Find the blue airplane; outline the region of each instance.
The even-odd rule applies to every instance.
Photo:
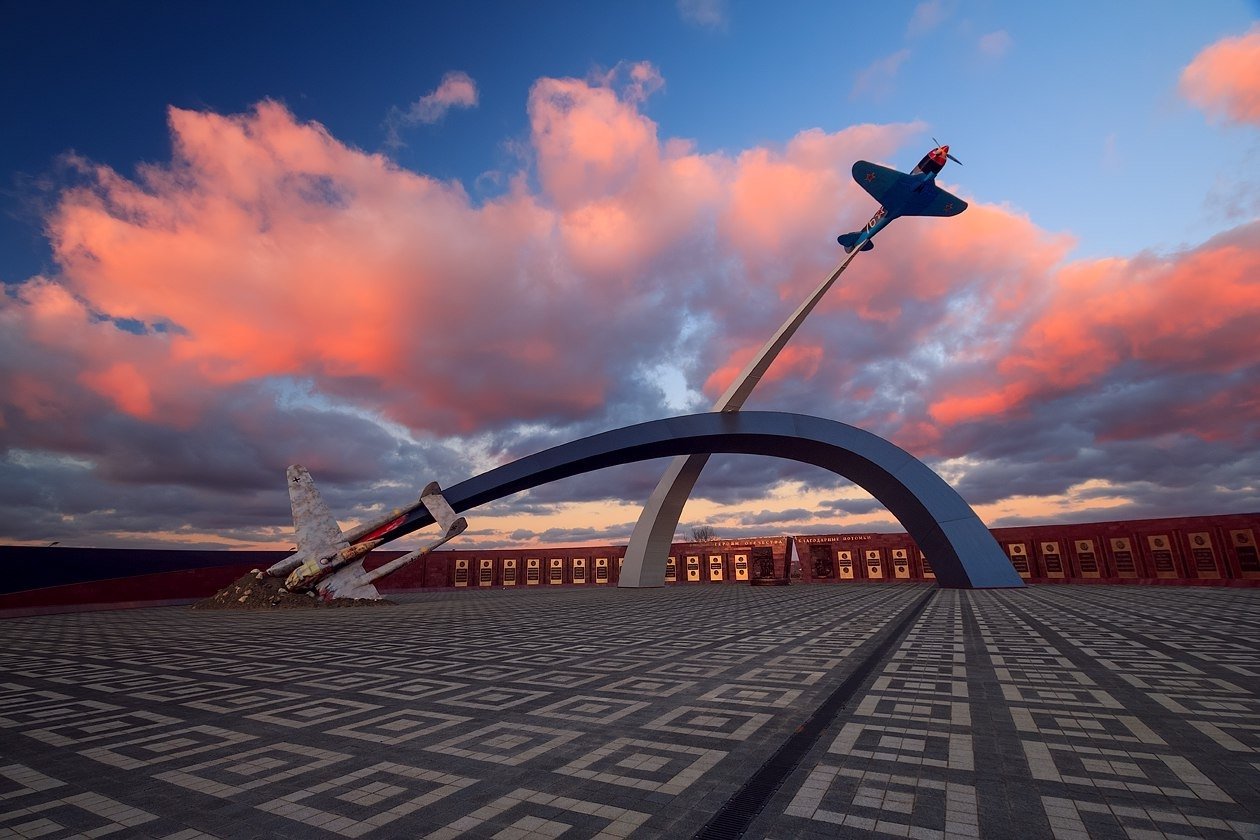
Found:
[[[848,254],[857,249],[865,251],[873,248],[873,237],[894,219],[903,216],[954,216],[964,211],[969,204],[935,185],[935,178],[949,159],[961,164],[949,151],[949,145],[939,145],[927,153],[911,173],[907,174],[866,161],[858,161],[853,165],[852,172],[855,181],[880,203],[880,208],[860,231],[840,235],[837,240]]]

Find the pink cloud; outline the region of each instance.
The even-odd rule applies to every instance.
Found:
[[[844,200],[832,194],[854,154],[876,154],[908,133],[909,127],[860,127],[833,135],[807,131],[776,152],[700,155],[684,140],[659,141],[656,125],[636,110],[642,86],[657,78],[653,67],[633,65],[622,93],[599,81],[540,79],[530,96],[531,141],[543,190],[531,195],[519,177],[507,195],[475,207],[460,184],[437,181],[338,142],[319,124],[298,122],[283,106],[269,101],[240,116],[170,109],[171,163],[144,166],[133,181],[106,167],[78,162],[89,184],[66,190],[47,225],[61,274],[56,281],[32,281],[6,308],[34,349],[67,358],[86,399],[109,401],[118,412],[156,424],[185,425],[207,410],[223,389],[275,377],[313,382],[316,392],[358,403],[405,425],[438,433],[466,432],[507,420],[588,415],[601,409],[628,370],[664,357],[685,313],[680,306],[662,312],[658,298],[676,293],[681,276],[713,274],[700,247],[737,245],[751,261],[787,256],[799,238],[787,234],[814,215],[833,216]],[[149,327],[143,334],[119,330],[110,319],[131,319]],[[774,177],[791,178],[797,191],[774,190]],[[34,398],[7,410],[42,411]]]
[[[464,71],[450,71],[444,75],[438,87],[430,93],[423,96],[410,106],[406,115],[407,122],[433,123],[442,119],[452,107],[467,108],[475,107],[480,99],[475,81]]]
[[[818,373],[824,356],[824,350],[821,346],[796,343],[784,347],[761,381],[766,384],[789,379],[811,379]],[[732,354],[723,366],[714,371],[705,381],[704,392],[713,399],[717,399],[735,380],[739,374],[761,348],[765,342],[759,342],[742,347]]]
[[[461,188],[399,170],[386,159],[343,146],[315,124],[299,124],[279,105],[264,102],[252,113],[235,117],[171,110],[175,157],[169,167],[148,168],[137,183],[98,168],[93,186],[67,192],[49,224],[65,290],[110,316],[173,326],[164,335],[127,337],[150,351],[132,362],[154,394],[147,403],[133,386],[121,393],[104,386],[123,383],[122,368],[106,368],[82,380],[99,390],[111,392],[119,410],[163,419],[163,392],[180,392],[194,403],[205,389],[270,376],[313,377],[332,393],[351,398],[360,396],[398,416],[428,422],[425,409],[408,409],[388,395],[391,382],[418,377],[436,394],[469,390],[457,362],[431,351],[451,338],[451,321],[463,324],[476,354],[508,356],[540,340],[535,333],[557,315],[538,300],[531,329],[512,328],[508,321],[531,316],[531,308],[494,297],[504,278],[516,278],[526,288],[548,278],[520,274],[531,243],[544,242],[555,220],[528,196],[513,194],[474,210]],[[560,405],[587,409],[601,400],[600,375],[552,349],[553,367],[581,385],[551,387]],[[504,384],[505,408],[516,395],[523,404],[539,403],[526,379]],[[449,429],[472,422],[462,411],[448,418],[442,398],[433,397],[436,426]],[[96,349],[117,330],[106,323],[78,327]],[[484,327],[493,335],[474,341],[473,334]]]
[[[1235,123],[1260,123],[1260,24],[1255,24],[1243,35],[1223,38],[1202,50],[1182,72],[1180,83],[1181,92],[1187,99],[1213,116]]]
[[[1089,391],[1125,367],[1142,377],[1228,377],[1253,366],[1260,357],[1260,334],[1254,328],[1260,317],[1260,223],[1252,223],[1187,252],[1161,257],[1147,254],[1133,259],[1088,260],[1066,265],[1045,275],[1045,292],[1004,341],[988,349],[988,365],[936,392],[930,406],[930,416],[944,425],[1035,410],[1035,406],[1068,393]],[[1213,411],[1178,411],[1154,421],[1168,430],[1179,429],[1210,438],[1217,434]],[[1234,409],[1254,421],[1260,418],[1260,406],[1245,400]]]
[[[641,103],[664,87],[664,80],[658,69],[649,62],[645,61],[631,63],[626,72],[629,78],[629,82],[623,95],[629,102]]]
[[[529,110],[533,141],[538,157],[539,174],[545,193],[564,209],[628,191],[642,175],[650,175],[660,164],[660,148],[654,123],[639,113],[632,103],[620,98],[612,87],[570,78],[566,79],[541,79],[530,91]]]

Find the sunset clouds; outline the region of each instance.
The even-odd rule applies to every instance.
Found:
[[[1075,262],[1048,276],[1048,288],[1036,297],[1036,312],[987,353],[983,369],[938,397],[928,411],[935,421],[947,424],[1022,411],[1035,403],[1096,386],[1126,367],[1128,376],[1165,377],[1196,375],[1227,377],[1253,369],[1260,360],[1260,258],[1260,223],[1252,223],[1187,253],[1169,257],[1145,255],[1129,260],[1116,259]],[[1195,420],[1178,411],[1167,411],[1165,431],[1212,436],[1216,419],[1209,412]],[[1260,420],[1256,407],[1243,404],[1234,409],[1254,423]],[[1170,410],[1179,401],[1175,393],[1168,393]]]
[[[8,540],[93,530],[124,543],[147,531],[193,541],[221,532],[247,543],[287,538],[281,477],[288,462],[306,463],[341,513],[401,502],[431,478],[449,485],[504,459],[578,436],[668,414],[664,370],[704,396],[687,409],[704,411],[748,357],[842,257],[834,236],[862,225],[875,207],[848,174],[862,157],[906,169],[926,149],[924,124],[862,124],[836,131],[808,127],[782,143],[712,151],[663,133],[644,108],[665,83],[657,67],[640,61],[591,78],[540,78],[528,89],[528,162],[505,175],[502,195],[475,201],[461,184],[402,168],[389,157],[353,147],[273,100],[236,115],[170,108],[171,159],[139,167],[133,177],[82,158],[45,221],[57,269],[8,288],[0,303],[0,426],[8,452],[0,485],[42,489],[46,502],[0,523]],[[1216,509],[1247,504],[1258,492],[1234,471],[1260,438],[1260,223],[1252,222],[1185,250],[1103,259],[1071,259],[1072,237],[966,191],[952,167],[942,181],[972,203],[959,218],[898,220],[850,269],[789,347],[747,406],[816,414],[864,426],[930,459],[949,461],[978,504],[1029,493],[1056,497],[1099,477],[1136,512],[1154,511],[1138,493],[1152,454],[1171,461],[1202,461],[1188,480],[1216,488]],[[799,525],[833,527],[845,506],[832,477],[764,461],[716,459],[698,491],[718,501],[753,497],[784,479],[807,504],[784,502]],[[1220,81],[1257,46],[1255,31],[1204,51],[1182,77],[1187,97],[1240,121],[1260,119],[1244,80],[1229,88]],[[567,498],[609,506],[603,537],[624,540],[639,500],[656,476],[649,467],[572,481],[543,505]],[[418,123],[479,101],[469,76],[451,74],[410,110]],[[748,527],[779,520],[759,502]],[[1037,472],[1051,458],[1060,465],[1051,481]]]
[[[1189,100],[1214,116],[1230,122],[1260,124],[1260,25],[1253,25],[1247,33],[1234,37],[1227,37],[1211,45],[1198,54],[1181,74],[1181,91]]]

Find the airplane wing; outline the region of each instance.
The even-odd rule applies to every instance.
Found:
[[[865,161],[861,160],[853,164],[852,171],[853,179],[878,202],[882,205],[889,190],[898,184],[902,178],[908,177],[903,173]]]
[[[329,508],[322,498],[308,470],[300,465],[293,465],[287,470],[288,484],[298,551],[328,547],[343,547],[347,544],[338,525]]]
[[[920,202],[916,202],[915,209],[907,211],[904,215],[933,216],[947,217],[957,215],[963,212],[968,206],[967,202],[932,184],[928,184],[923,189],[924,195]]]

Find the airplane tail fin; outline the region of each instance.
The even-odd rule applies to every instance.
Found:
[[[846,253],[852,253],[861,234],[856,232],[841,235],[837,237],[838,243],[842,245]],[[868,251],[873,249],[873,240],[867,240],[861,247],[860,251]]]
[[[344,542],[341,530],[333,515],[318,490],[308,470],[299,464],[288,467],[287,473],[289,492],[297,542],[299,550],[326,545],[335,545]]]
[[[304,562],[308,552],[329,548],[342,549],[348,545],[334,516],[317,489],[309,471],[301,465],[291,465],[286,472],[296,538],[296,551],[276,562],[267,571],[271,576],[285,577]]]

